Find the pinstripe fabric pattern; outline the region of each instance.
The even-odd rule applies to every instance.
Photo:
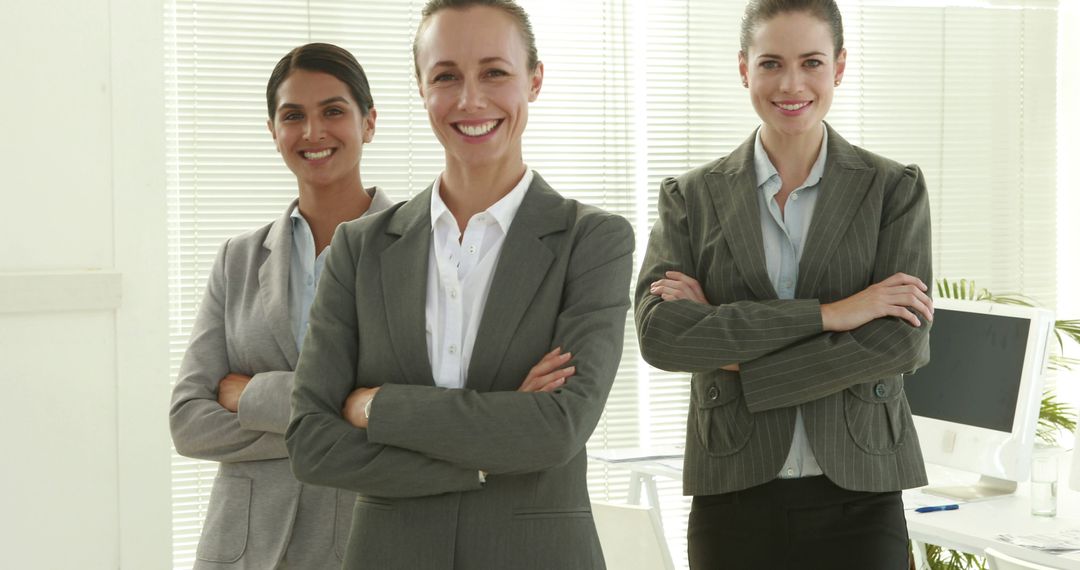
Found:
[[[903,387],[902,375],[928,362],[928,322],[917,329],[895,318],[877,319],[851,332],[822,333],[820,304],[844,299],[902,270],[931,283],[930,220],[926,186],[918,167],[902,165],[851,145],[829,128],[826,166],[820,194],[801,261],[795,300],[779,300],[768,278],[754,181],[753,136],[726,157],[662,182],[658,222],[654,225],[637,285],[635,314],[642,354],[647,362],[661,369],[692,372],[684,474],[684,493],[694,495],[714,494],[748,488],[775,478],[790,448],[797,406],[802,407],[811,446],[824,474],[843,488],[865,491],[897,490],[926,484],[921,453]],[[712,307],[685,301],[665,302],[649,293],[650,284],[672,269],[697,277]],[[718,368],[739,362],[741,371],[735,374]]]

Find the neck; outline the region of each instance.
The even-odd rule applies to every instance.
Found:
[[[808,173],[819,155],[823,136],[823,126],[819,123],[818,127],[809,129],[805,132],[797,135],[788,135],[777,132],[764,125],[761,133],[762,143],[772,163],[782,177],[786,172],[797,173],[803,172]]]
[[[493,165],[476,167],[463,165],[448,158],[446,168],[440,178],[440,196],[457,221],[459,228],[463,233],[470,217],[487,209],[511,192],[525,174],[525,165],[521,159]]]
[[[311,228],[316,246],[316,253],[320,252],[328,246],[335,230],[340,223],[358,218],[370,208],[371,198],[365,191],[358,173],[355,178],[348,181],[320,187],[309,186],[301,183],[299,190],[300,198],[298,207]]]

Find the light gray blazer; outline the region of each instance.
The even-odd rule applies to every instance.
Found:
[[[211,493],[209,509],[197,551],[196,569],[274,569],[288,550],[290,567],[306,569],[340,568],[354,497],[352,493],[302,484],[291,474],[283,435],[289,420],[293,373],[298,356],[289,310],[289,278],[293,239],[291,213],[298,203],[294,200],[283,216],[270,224],[226,241],[219,250],[172,396],[170,425],[176,452],[185,456],[222,462]],[[240,400],[238,414],[226,410],[217,403],[218,382],[230,372],[253,375]],[[368,214],[387,208],[392,203],[384,192],[376,188]]]
[[[768,277],[762,239],[753,156],[753,135],[730,155],[663,182],[659,199],[659,221],[654,225],[637,285],[635,314],[642,355],[647,362],[661,369],[692,372],[684,473],[685,494],[704,495],[740,490],[775,479],[791,446],[797,407],[802,408],[811,447],[825,475],[844,489],[887,492],[926,484],[919,443],[903,387],[903,375],[929,361],[928,322],[917,328],[895,318],[877,319],[850,332],[823,333],[819,305],[848,297],[902,270],[931,284],[930,216],[925,182],[917,166],[904,166],[849,144],[829,126],[826,167],[799,269],[795,300],[779,300]],[[666,302],[650,294],[648,287],[668,270],[680,271],[698,279],[711,306],[685,301]],[[740,363],[739,373],[719,370],[729,363]]]
[[[600,417],[620,361],[632,266],[633,230],[625,219],[559,196],[537,174],[520,206],[503,246],[480,323],[464,390],[436,388],[426,350],[425,307],[430,234],[430,188],[402,206],[340,227],[311,311],[311,325],[296,374],[292,419],[285,439],[299,480],[359,492],[344,568],[352,569],[465,570],[595,570],[604,568],[587,491],[585,445]],[[576,374],[555,393],[516,393],[531,367],[556,345],[573,352]],[[373,401],[369,429],[355,429],[342,418],[340,411],[349,392],[363,386],[383,386]],[[477,480],[480,468],[489,472],[485,485]]]

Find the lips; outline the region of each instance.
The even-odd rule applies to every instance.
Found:
[[[333,148],[325,148],[327,149],[313,150],[306,150],[300,152],[301,157],[310,161],[316,161],[325,159],[331,156],[337,150]]]
[[[777,102],[773,102],[773,104],[782,114],[789,115],[798,115],[812,105],[813,101],[781,101]]]
[[[466,137],[475,138],[481,138],[493,132],[504,121],[501,119],[491,119],[493,120],[471,121],[464,121],[452,123],[455,130]]]

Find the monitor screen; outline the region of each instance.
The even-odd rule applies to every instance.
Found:
[[[924,457],[927,462],[981,475],[980,483],[972,487],[937,488],[934,492],[969,499],[1008,492],[1028,476],[1042,391],[1042,372],[1053,323],[1053,313],[1043,309],[979,302],[936,299],[934,321],[929,335],[930,363],[905,377],[905,390]]]
[[[930,335],[931,360],[927,365],[905,378],[905,390],[913,413],[921,416],[1009,433],[1013,428],[1025,358],[1027,354],[1030,319],[946,309],[937,309]]]

